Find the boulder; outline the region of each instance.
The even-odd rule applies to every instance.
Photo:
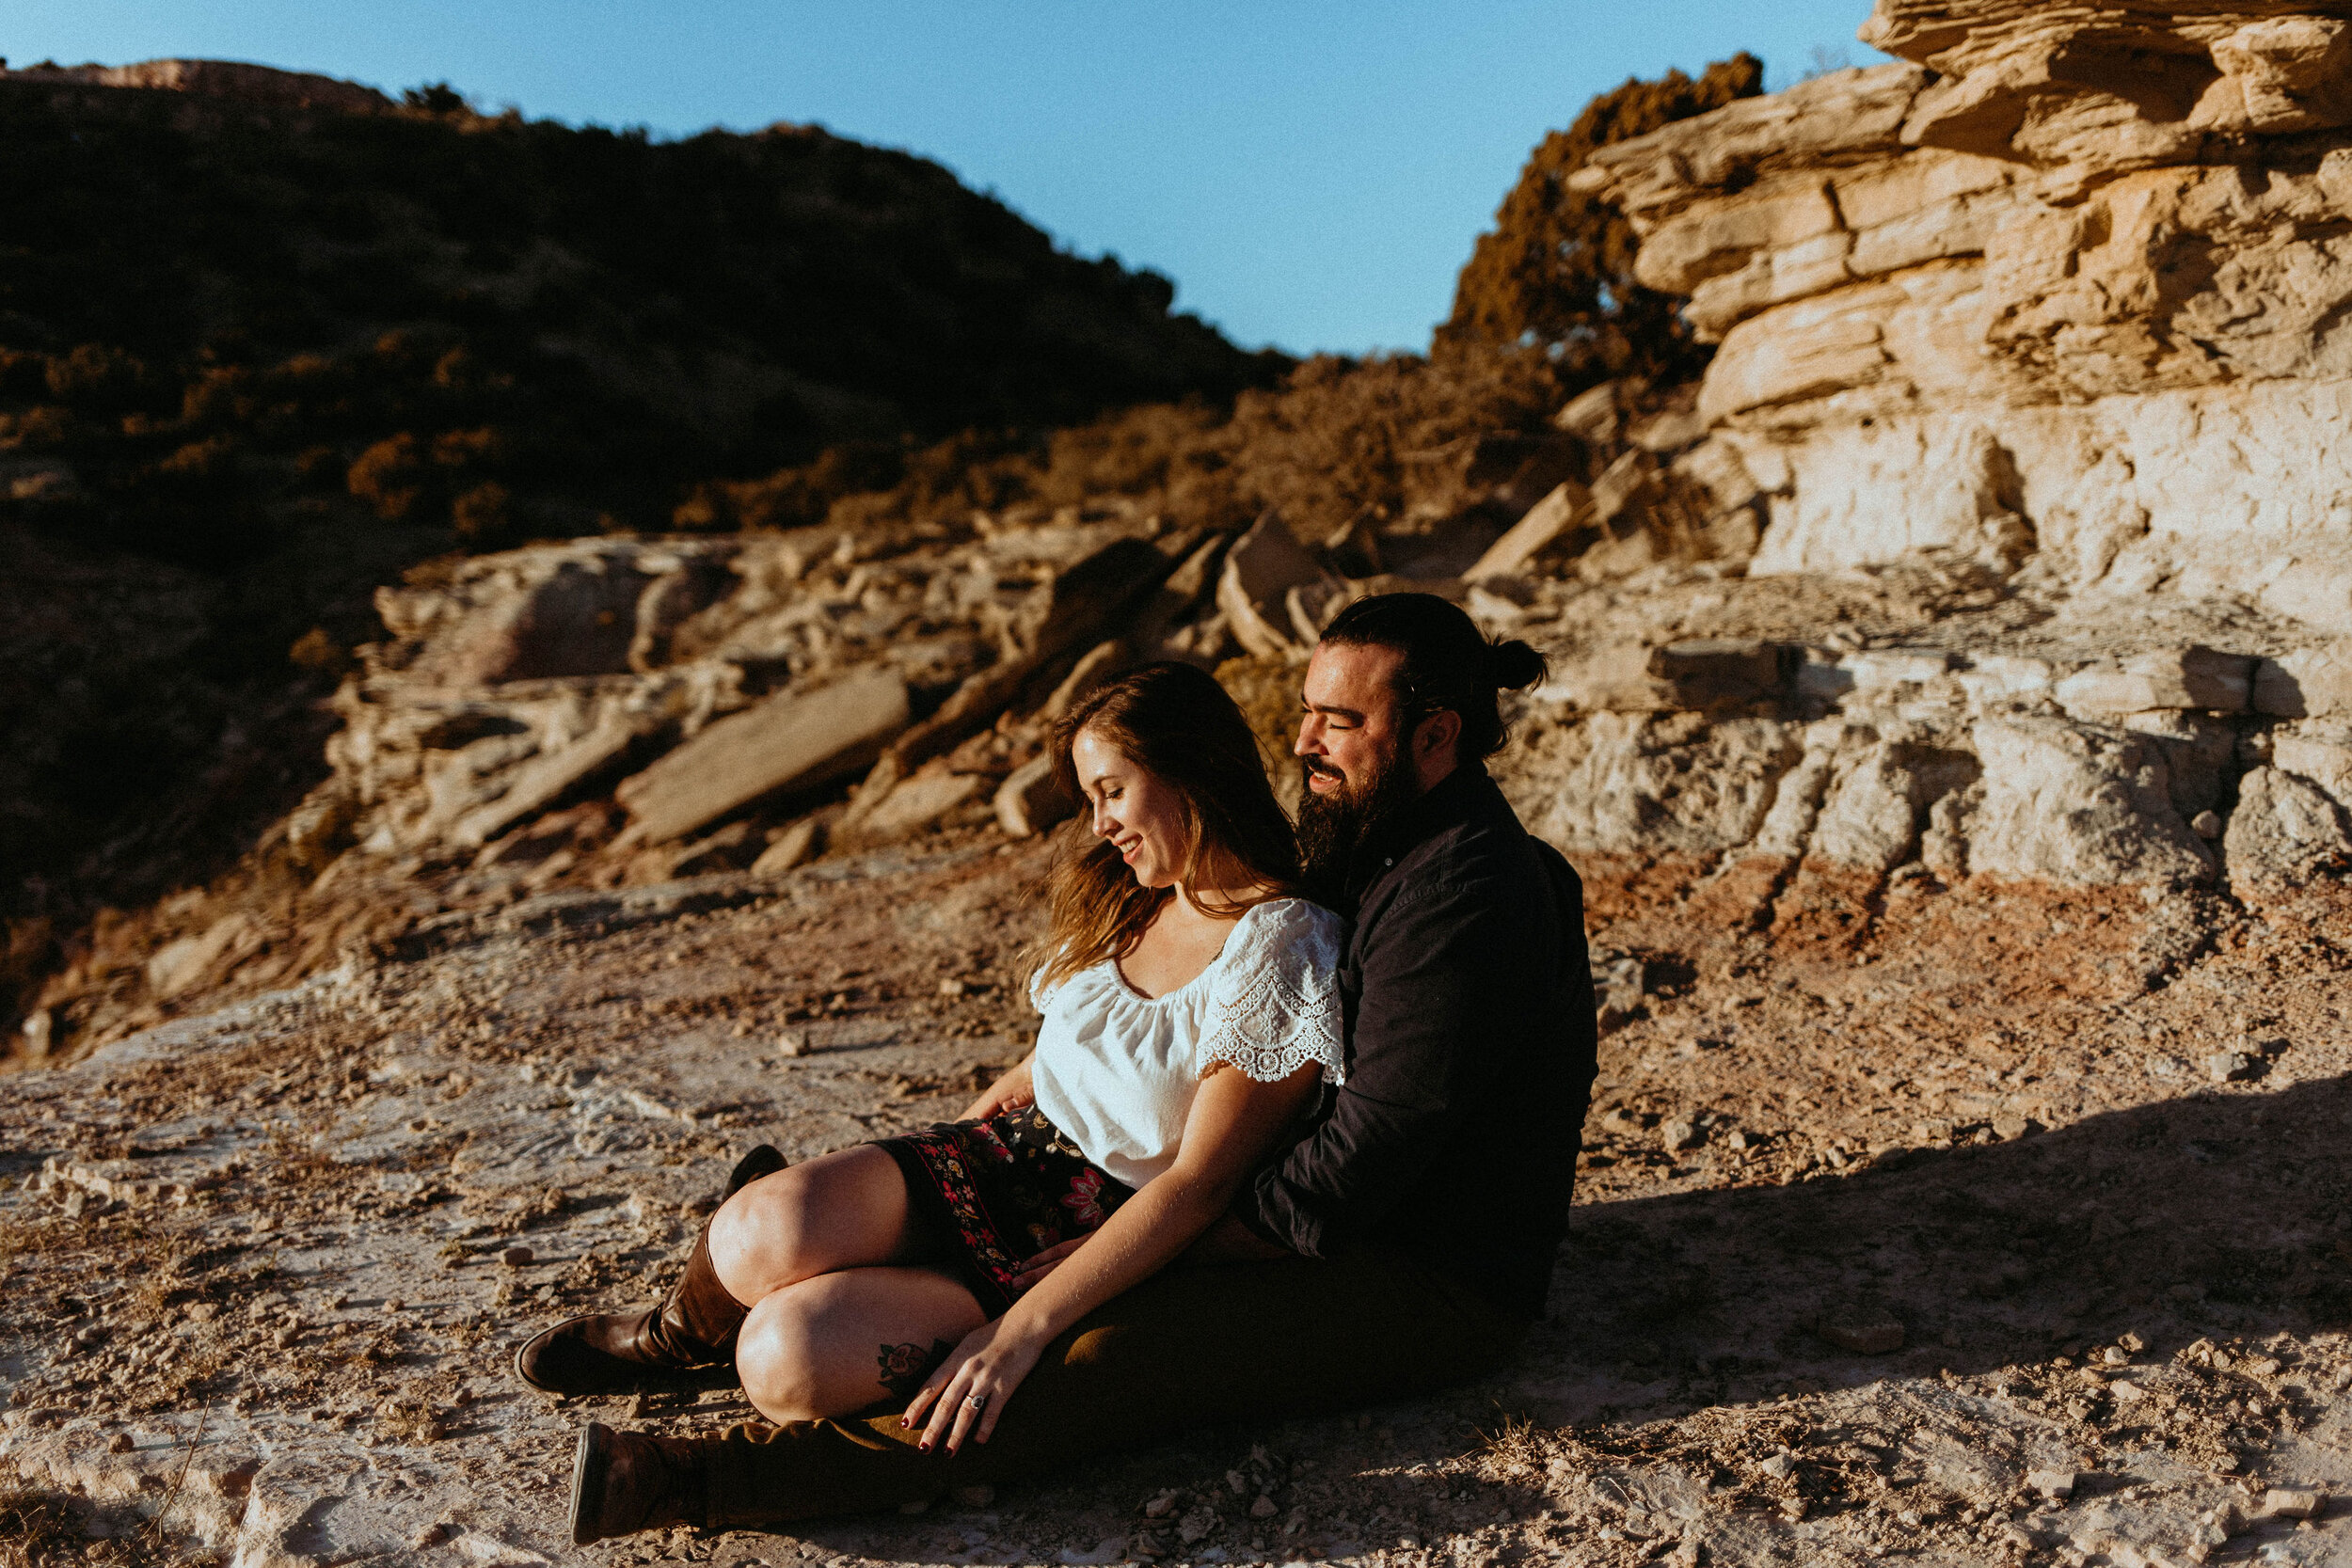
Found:
[[[2352,857],[2352,832],[2347,832],[2344,810],[2317,785],[2273,768],[2254,768],[2240,782],[2238,804],[2230,816],[2222,847],[2233,889],[2262,884],[2298,883],[2318,873],[2339,869]]]
[[[1022,606],[1013,622],[1013,632],[1031,657],[1047,661],[1069,649],[1097,641],[1104,627],[1122,617],[1145,594],[1161,584],[1200,539],[1197,531],[1157,543],[1136,537],[1117,537],[1061,572]]]
[[[2253,674],[2251,705],[2256,712],[2285,718],[2352,716],[2352,639],[2344,639],[2258,661]]]
[[[2244,711],[2249,703],[2254,659],[2201,646],[2139,653],[2117,663],[2094,665],[2058,681],[2053,695],[2070,713],[2087,717],[2112,718],[2153,710],[2199,710],[2232,713]]]
[[[620,785],[615,797],[631,814],[630,834],[641,842],[658,843],[691,834],[765,798],[815,787],[868,765],[909,721],[908,689],[895,674],[867,669],[813,691],[787,691],[745,711],[722,719]]]
[[[1785,776],[1802,757],[1799,726],[1763,719],[1702,720],[1696,715],[1656,716],[1602,712],[1582,723],[1586,752],[1562,774],[1547,777],[1531,768],[1514,795],[1545,801],[1530,815],[1535,832],[1565,850],[1657,855],[1667,851],[1716,855],[1746,847],[1757,837]]]
[[[808,862],[823,851],[826,840],[826,824],[819,816],[802,818],[785,827],[774,835],[750,868],[753,875],[763,877],[781,876]]]
[[[952,772],[942,759],[936,759],[895,784],[872,805],[861,811],[853,807],[842,825],[843,833],[864,843],[886,843],[935,827],[953,811],[987,792],[991,782],[985,774]]]
[[[2233,772],[2239,734],[2227,721],[2200,712],[2160,711],[2129,715],[2122,721],[2123,728],[2148,736],[2160,747],[2167,766],[2169,793],[2183,819],[2193,819],[2201,813],[2217,809],[2225,800]]]
[[[265,939],[262,931],[243,912],[232,912],[220,917],[201,932],[175,940],[157,949],[146,961],[145,975],[151,991],[166,1000],[187,991],[224,963],[256,952]]]
[[[2352,735],[2341,730],[2278,733],[2272,738],[2272,762],[2279,770],[2314,784],[2340,805],[2352,810]]]
[[[498,797],[457,816],[444,835],[448,844],[475,848],[555,804],[559,800],[623,763],[631,747],[657,725],[659,716],[615,710],[607,714],[588,734],[554,751],[542,752],[513,770]]]
[[[2021,717],[1979,720],[1970,733],[1983,773],[1984,800],[1969,828],[1969,870],[1975,874],[2078,883],[2134,883],[2162,887],[2199,885],[2211,881],[2215,868],[2212,853],[2183,819],[2171,800],[2168,771],[2160,745],[2145,736],[2052,719]]]
[[[1264,514],[1227,554],[1216,589],[1216,603],[1233,638],[1252,656],[1260,657],[1286,657],[1312,643],[1328,615],[1347,594],[1345,582],[1325,569],[1294,537],[1275,514]],[[1312,628],[1304,632],[1295,618],[1294,605]]]
[[[470,624],[441,672],[453,686],[489,685],[519,680],[626,673],[630,668],[630,650],[637,634],[637,609],[647,580],[620,558],[598,555],[564,559],[548,574],[521,592],[497,600]]]
[[[1919,840],[1918,816],[1923,780],[1895,745],[1883,741],[1872,746],[1837,778],[1820,810],[1810,837],[1810,856],[1827,863],[1883,875],[1906,860]]]
[[[1462,575],[1469,581],[1520,573],[1545,549],[1591,523],[1592,493],[1577,481],[1564,481],[1537,502]]]
[[[1134,660],[1124,641],[1114,639],[1099,643],[1082,657],[1039,709],[1040,717],[1049,721],[1057,721],[1095,689],[1112,680]]]
[[[1078,803],[1060,784],[1050,755],[1040,755],[1011,771],[997,788],[993,804],[999,824],[1009,836],[1022,839],[1041,832],[1076,813]]]
[[[1652,648],[1629,642],[1605,647],[1564,664],[1558,676],[1536,692],[1540,699],[1569,704],[1583,711],[1629,713],[1716,710],[1777,701],[1788,693],[1792,654],[1784,644],[1746,639],[1692,640]]]

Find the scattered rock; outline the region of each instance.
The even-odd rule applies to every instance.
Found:
[[[503,1247],[499,1254],[499,1260],[502,1265],[512,1268],[518,1268],[531,1264],[534,1259],[533,1249],[528,1245],[517,1243]]]
[[[2077,1477],[2075,1471],[2065,1469],[2042,1468],[2029,1471],[2025,1479],[2026,1487],[2044,1498],[2062,1499],[2072,1497],[2076,1488]]]
[[[1187,1546],[1196,1545],[1217,1530],[1219,1521],[1216,1512],[1205,1504],[1200,1504],[1184,1513],[1177,1525],[1177,1535],[1181,1544]]]
[[[817,857],[824,849],[827,829],[822,818],[812,816],[799,819],[779,831],[750,867],[753,875],[762,877],[781,876]]]
[[[1905,1330],[1900,1321],[1878,1308],[1840,1308],[1823,1316],[1818,1326],[1821,1338],[1836,1347],[1858,1354],[1883,1354],[1901,1349],[1905,1341]]]
[[[2216,1083],[2243,1081],[2257,1076],[2260,1065],[2255,1058],[2243,1052],[2222,1051],[2208,1056],[2204,1064],[2209,1078]]]
[[[2316,1518],[2326,1506],[2326,1495],[2317,1489],[2305,1487],[2272,1487],[2265,1492],[2261,1506],[2262,1513],[2268,1516],[2307,1520]]]

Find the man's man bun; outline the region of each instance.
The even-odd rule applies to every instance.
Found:
[[[1457,754],[1463,763],[1479,761],[1500,750],[1508,736],[1496,701],[1498,689],[1520,689],[1542,679],[1547,670],[1543,657],[1524,641],[1491,641],[1461,608],[1429,594],[1391,594],[1361,598],[1343,609],[1323,632],[1322,641],[1331,644],[1391,648],[1403,655],[1393,686],[1409,723],[1438,711],[1454,711],[1462,722]]]
[[[1523,640],[1499,641],[1491,645],[1489,666],[1493,684],[1502,689],[1523,689],[1542,680],[1548,672],[1547,661],[1539,652]]]

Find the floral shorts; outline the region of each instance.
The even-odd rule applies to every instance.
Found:
[[[898,1164],[907,1182],[911,1203],[946,1250],[944,1261],[974,1293],[991,1319],[1003,1315],[1014,1299],[1011,1283],[1023,1261],[1050,1247],[1089,1234],[1100,1227],[1133,1191],[1090,1164],[1059,1130],[1033,1106],[979,1121],[935,1124],[921,1132],[876,1141]]]

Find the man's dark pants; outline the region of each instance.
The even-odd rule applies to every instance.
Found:
[[[992,1439],[951,1456],[920,1452],[896,1404],[855,1418],[735,1428],[707,1446],[707,1525],[720,1529],[880,1510],[936,1497],[954,1487],[1059,1473],[1108,1452],[1151,1445],[1203,1423],[1277,1419],[1425,1393],[1493,1371],[1513,1354],[1526,1324],[1429,1266],[1395,1254],[1366,1248],[1327,1261],[1292,1257],[1268,1261],[1173,1267],[1102,1307],[1057,1340],[1008,1401]]]

